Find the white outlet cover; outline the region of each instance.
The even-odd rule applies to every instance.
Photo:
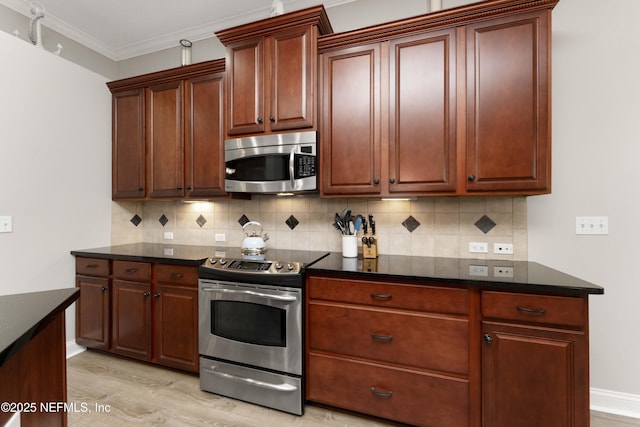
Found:
[[[0,233],[8,233],[12,232],[12,217],[10,216],[0,216]]]

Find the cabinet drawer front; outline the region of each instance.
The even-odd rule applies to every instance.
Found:
[[[418,313],[402,313],[319,303],[310,303],[309,308],[309,317],[310,333],[308,338],[311,350],[319,350],[364,358],[406,366],[440,371],[465,375],[468,371],[468,357],[469,327],[467,319],[449,318]]]
[[[109,260],[107,259],[86,258],[80,257],[76,257],[76,274],[84,275],[97,276],[109,276]]]
[[[154,267],[156,268],[156,277],[158,282],[177,284],[190,285],[197,286],[198,280],[198,271],[197,267],[189,266],[183,266],[167,264],[158,264]]]
[[[488,292],[482,292],[482,314],[484,318],[491,318],[517,321],[521,322],[583,327],[587,324],[587,305],[585,299],[578,297],[571,297],[536,295],[501,292]]]
[[[430,286],[361,281],[334,278],[310,277],[308,281],[308,290],[310,298],[351,303],[373,305],[373,306],[456,314],[467,314],[469,305],[468,293],[466,289],[447,288]]]
[[[113,273],[114,277],[128,280],[143,281],[147,281],[151,280],[151,264],[149,263],[115,260],[113,264]]]
[[[469,394],[467,381],[459,379],[420,373],[324,355],[310,354],[307,370],[307,399],[313,401],[414,425],[436,427],[469,426]]]

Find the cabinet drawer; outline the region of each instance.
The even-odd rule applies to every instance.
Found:
[[[464,319],[414,312],[402,312],[341,305],[318,302],[310,302],[308,315],[310,328],[309,341],[310,350],[319,350],[375,360],[399,365],[466,375],[468,371],[468,355],[469,329],[468,320]]]
[[[155,266],[156,270],[156,277],[158,282],[176,284],[190,285],[197,286],[198,282],[198,268],[191,266],[185,266],[166,264],[158,264]]]
[[[433,375],[407,370],[394,368],[326,355],[313,354],[309,357],[307,369],[307,399],[313,401],[414,425],[436,427],[469,426],[469,398],[468,381],[444,376]]]
[[[587,319],[587,305],[585,299],[578,297],[569,297],[538,295],[488,291],[481,294],[482,314],[484,318],[500,319],[531,323],[584,327]]]
[[[464,289],[449,288],[420,285],[401,284],[343,279],[336,278],[310,277],[308,281],[308,290],[310,298],[315,299],[370,305],[374,306],[455,314],[467,314],[469,303],[468,291]]]
[[[135,262],[118,260],[114,260],[113,265],[113,276],[116,278],[138,281],[151,281],[151,263]]]
[[[76,274],[94,276],[108,276],[110,272],[109,269],[109,260],[107,259],[86,258],[80,257],[76,257]]]

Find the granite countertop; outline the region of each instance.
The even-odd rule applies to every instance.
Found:
[[[134,244],[129,244],[97,248],[71,251],[72,255],[86,257],[148,262],[165,262],[177,264],[194,265],[199,265],[207,258],[213,255],[216,251],[216,247],[188,245],[156,244],[154,243],[138,243]]]
[[[81,291],[77,288],[64,288],[55,290],[9,295],[0,296],[0,367],[13,355],[21,349],[59,313],[63,311],[79,297]]]
[[[306,268],[307,273],[351,275],[355,278],[429,281],[440,283],[461,284],[481,287],[485,289],[562,294],[569,295],[604,294],[604,289],[597,285],[534,262],[426,257],[380,255],[377,259],[343,258],[341,253],[332,253],[326,257]]]

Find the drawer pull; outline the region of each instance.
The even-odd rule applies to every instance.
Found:
[[[183,274],[177,273],[172,273],[171,275],[170,273],[170,278],[173,279],[179,279],[183,278]]]
[[[125,272],[128,273],[133,274],[137,272],[139,270],[135,268],[129,268],[131,269],[126,269]]]
[[[388,300],[392,298],[392,294],[384,294],[370,293],[371,297],[375,299]]]
[[[394,393],[390,390],[385,392],[376,390],[376,387],[372,386],[371,389],[372,394],[373,394],[379,397],[386,398],[391,398],[393,394]]]
[[[547,310],[544,308],[529,308],[517,305],[517,310],[522,312],[529,313],[539,313],[541,314],[546,312]]]
[[[85,266],[87,267],[85,268],[90,269],[94,269],[98,268],[98,265],[96,264],[90,264]]]
[[[379,335],[373,332],[371,332],[371,337],[376,340],[385,342],[389,342],[392,340],[393,336],[391,335]]]

